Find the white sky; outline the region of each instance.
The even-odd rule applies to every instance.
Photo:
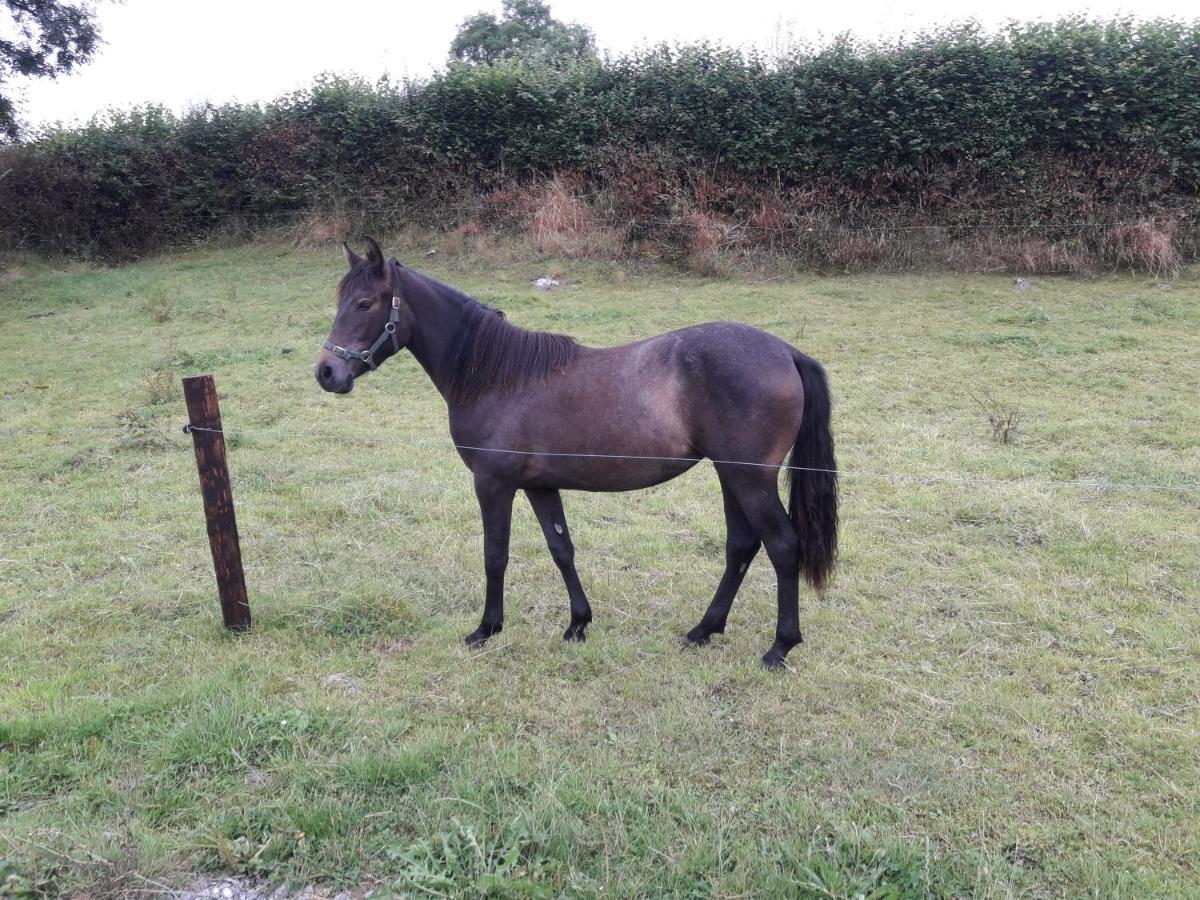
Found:
[[[100,110],[154,101],[178,110],[199,101],[264,101],[309,84],[321,72],[357,73],[372,80],[385,72],[397,77],[426,75],[444,62],[450,41],[462,19],[481,10],[499,12],[500,0],[447,0],[413,3],[402,0],[354,0],[348,3],[306,3],[298,0],[126,0],[118,5],[102,1],[98,13],[105,42],[93,62],[71,76],[54,81],[35,80],[16,85],[24,117],[32,123],[86,119]],[[1052,19],[1074,11],[1107,18],[1132,6],[1115,0],[1009,0],[1001,5],[976,0],[926,0],[922,3],[856,0],[805,5],[779,0],[696,0],[692,2],[641,0],[550,0],[556,18],[591,26],[602,49],[618,54],[647,43],[704,40],[771,48],[781,31],[812,42],[844,30],[873,38],[973,17],[988,25],[1010,20]],[[1195,18],[1195,0],[1137,0],[1136,12],[1139,17]]]

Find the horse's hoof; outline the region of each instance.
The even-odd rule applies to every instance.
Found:
[[[586,641],[586,624],[582,624],[578,625],[572,624],[563,632],[563,640],[582,643]]]
[[[477,647],[483,644],[492,636],[500,631],[500,628],[490,629],[481,626],[465,638],[465,644],[469,647]]]
[[[707,646],[711,643],[711,635],[724,633],[724,626],[716,627],[710,627],[703,624],[698,625],[682,637],[687,645],[696,647]]]
[[[772,671],[778,671],[786,668],[786,656],[773,648],[764,655],[761,662],[762,668]]]

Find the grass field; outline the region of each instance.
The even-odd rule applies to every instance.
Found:
[[[322,393],[310,374],[316,346],[328,330],[341,256],[261,245],[164,256],[114,270],[27,263],[0,283],[0,872],[0,894],[141,894],[217,871],[428,896],[1123,896],[1194,896],[1200,881],[1200,449],[1200,283],[1185,279],[1164,290],[1137,276],[1015,285],[1011,277],[873,276],[714,280],[607,264],[562,264],[571,286],[543,294],[528,286],[547,264],[434,259],[429,271],[506,310],[512,321],[606,345],[712,319],[737,319],[772,331],[826,363],[835,393],[834,426],[844,472],[841,570],[833,590],[801,597],[805,642],[779,675],[757,668],[774,630],[773,574],[760,556],[723,635],[704,651],[682,651],[676,639],[699,619],[722,570],[723,526],[716,476],[705,466],[650,492],[565,496],[582,576],[597,615],[585,646],[562,643],[567,597],[527,504],[516,504],[506,630],[480,653],[461,645],[482,609],[481,533],[469,475],[449,446],[442,402],[410,356],[389,363],[346,398]],[[256,629],[238,638],[222,632],[178,378],[214,372],[227,428],[272,433],[232,435],[230,459]],[[1015,443],[995,442],[985,409],[1020,413]],[[1190,487],[1191,492],[1057,485],[1038,480]]]

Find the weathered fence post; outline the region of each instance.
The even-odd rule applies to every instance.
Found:
[[[212,376],[208,374],[182,378],[190,425],[184,429],[192,435],[217,583],[225,627],[243,632],[251,627],[251,615],[247,596],[226,453],[226,449],[215,385]]]

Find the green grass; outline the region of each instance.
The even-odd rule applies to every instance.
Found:
[[[725,634],[703,651],[681,651],[676,638],[698,620],[721,573],[723,529],[716,478],[705,466],[650,492],[566,496],[580,569],[597,614],[586,646],[563,644],[567,597],[528,506],[516,506],[506,629],[482,654],[460,644],[482,608],[481,535],[469,476],[449,446],[442,402],[410,356],[389,363],[346,398],[321,393],[310,374],[316,346],[328,329],[340,257],[265,246],[194,252],[109,270],[32,264],[0,287],[0,429],[96,428],[90,431],[0,435],[0,873],[0,893],[135,893],[211,871],[449,895],[482,892],[511,896],[1187,896],[1200,880],[1198,494],[1025,484],[1023,478],[1200,487],[1200,287],[1186,280],[1163,292],[1144,279],[1044,280],[1021,292],[1006,277],[803,277],[759,283],[694,279],[660,270],[563,263],[579,286],[541,294],[527,286],[545,264],[437,262],[431,272],[506,310],[513,321],[610,344],[705,320],[734,319],[765,327],[825,362],[831,376],[843,487],[843,559],[835,588],[801,599],[805,640],[782,675],[756,668],[774,632],[773,576],[762,558],[754,564]],[[227,428],[374,437],[373,442],[237,434],[229,453],[256,629],[238,638],[221,630],[190,442],[183,434],[179,375],[214,372]],[[975,396],[1020,411],[1018,441],[1000,446]],[[1001,483],[880,478],[871,473],[972,476]]]

